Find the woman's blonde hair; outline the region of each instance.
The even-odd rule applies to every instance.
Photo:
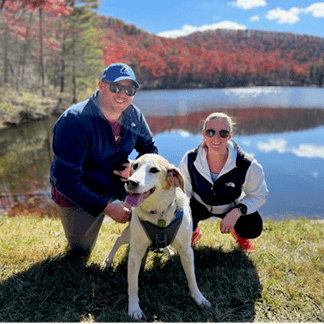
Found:
[[[233,127],[235,124],[232,119],[231,117],[224,113],[218,112],[217,112],[210,114],[205,120],[203,126],[203,130],[206,130],[206,126],[209,121],[214,119],[219,120],[226,120],[226,121],[228,125],[230,133],[231,132],[233,132]],[[207,148],[205,143],[205,139],[203,137],[201,144],[201,145],[203,148]]]

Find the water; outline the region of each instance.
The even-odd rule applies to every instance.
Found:
[[[324,194],[324,105],[321,101],[324,96],[324,90],[319,88],[284,88],[263,87],[259,88],[235,89],[170,90],[166,91],[140,91],[135,97],[134,103],[142,109],[153,132],[160,154],[177,166],[186,151],[198,145],[201,140],[201,129],[203,121],[210,112],[223,111],[234,117],[236,124],[233,139],[248,153],[252,154],[263,166],[269,191],[265,205],[261,207],[260,212],[265,219],[279,219],[300,217],[312,219],[324,218],[323,198]],[[27,209],[43,215],[56,215],[55,204],[50,200],[50,187],[48,182],[49,168],[52,157],[51,147],[52,129],[57,116],[50,119],[0,131],[0,208],[13,215]],[[135,151],[130,158],[137,157]]]
[[[253,87],[249,88],[208,89],[180,90],[171,90],[139,91],[133,102],[141,108],[145,115],[154,115],[165,116],[182,115],[191,111],[199,111],[209,109],[234,108],[307,108],[324,108],[323,97],[324,90],[320,88],[284,87]]]

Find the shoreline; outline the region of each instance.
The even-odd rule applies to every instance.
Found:
[[[65,99],[47,97],[43,98],[35,95],[32,101],[26,99],[26,94],[22,93],[20,99],[14,98],[6,105],[0,102],[0,130],[5,128],[18,126],[26,123],[45,119],[57,114],[59,115],[65,111],[73,103],[70,103]],[[216,90],[229,89],[236,89],[232,87],[224,88],[206,88],[194,87],[192,88],[156,89],[144,88],[140,91],[147,92],[145,91],[164,90],[191,90],[212,89]],[[295,85],[287,86],[290,88],[300,87],[305,88],[321,88],[312,84],[310,85]],[[242,88],[247,89],[261,86],[250,85],[246,87],[237,87]],[[284,87],[281,85],[269,85],[261,87]]]

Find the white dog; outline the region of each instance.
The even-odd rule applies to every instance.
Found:
[[[109,255],[104,262],[104,266],[107,267],[111,265],[114,255],[121,244],[130,243],[128,263],[128,290],[129,300],[128,313],[133,319],[138,320],[144,315],[139,305],[138,290],[138,277],[142,260],[147,250],[153,244],[157,244],[160,248],[171,242],[171,246],[175,248],[179,253],[182,265],[187,278],[191,295],[197,304],[210,307],[211,305],[208,300],[204,297],[197,286],[194,268],[194,258],[193,251],[191,247],[192,225],[191,212],[188,199],[183,191],[184,180],[179,170],[162,157],[155,154],[146,154],[135,160],[131,165],[130,177],[125,185],[127,191],[130,195],[127,198],[127,202],[133,206],[130,223],[116,242]],[[149,230],[144,228],[145,223],[149,226],[160,229],[164,226],[167,229],[173,227],[174,237],[169,232],[156,234],[156,242],[153,242],[155,233],[151,234],[152,239],[148,238]]]

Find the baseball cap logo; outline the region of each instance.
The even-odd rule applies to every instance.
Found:
[[[120,73],[123,74],[130,75],[130,71],[129,71],[128,67],[125,66],[120,69]]]
[[[109,82],[116,82],[128,79],[132,80],[135,87],[139,89],[139,85],[137,81],[134,73],[131,67],[125,64],[121,63],[114,63],[107,67],[104,71],[101,80],[105,80]]]

